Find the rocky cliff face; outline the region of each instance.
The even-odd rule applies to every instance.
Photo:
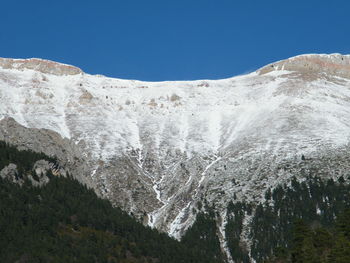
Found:
[[[350,56],[333,55],[305,55],[274,63],[250,74],[223,80],[206,80],[183,82],[145,82],[115,79],[84,74],[76,68],[35,59],[26,66],[26,61],[17,61],[14,66],[0,65],[0,120],[0,138],[20,146],[55,156],[82,181],[94,187],[97,193],[140,218],[147,224],[167,232],[179,238],[193,222],[198,209],[198,202],[204,200],[215,206],[220,218],[219,223],[222,246],[225,251],[224,229],[227,203],[233,199],[259,202],[266,189],[288,181],[292,175],[308,168],[301,160],[302,155],[316,163],[324,157],[347,151],[350,133]],[[328,176],[338,176],[346,166],[344,161],[338,171],[334,170]],[[335,165],[339,157],[322,166],[326,170]]]
[[[0,172],[0,177],[8,180],[11,182],[16,183],[22,186],[27,178],[33,186],[42,186],[46,184],[50,181],[48,174],[49,171],[54,172],[54,176],[66,176],[66,172],[63,168],[55,169],[54,164],[49,162],[45,160],[39,160],[35,162],[32,168],[33,172],[25,175],[20,175],[16,164],[12,163],[3,168]]]
[[[5,141],[13,145],[16,145],[19,150],[31,150],[35,152],[44,153],[48,156],[57,158],[61,166],[65,168],[65,170],[57,172],[65,176],[67,170],[70,174],[74,174],[79,181],[91,187],[93,187],[90,176],[91,166],[90,168],[87,161],[82,158],[80,148],[66,138],[62,138],[58,133],[51,130],[46,129],[28,128],[19,124],[12,117],[7,117],[0,120],[0,140]],[[37,173],[43,172],[46,174],[48,164],[38,162],[38,166],[34,165],[34,170],[38,169]]]

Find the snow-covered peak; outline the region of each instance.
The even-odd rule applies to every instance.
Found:
[[[65,75],[74,75],[82,73],[82,70],[74,66],[69,65],[47,60],[37,58],[23,59],[0,58],[0,67],[4,69],[11,69],[24,70],[28,69],[37,71],[43,73],[51,74],[60,76]]]

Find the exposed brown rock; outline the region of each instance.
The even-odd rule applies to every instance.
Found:
[[[39,72],[61,76],[62,75],[74,75],[82,73],[82,70],[76,67],[69,65],[59,63],[53,61],[34,58],[28,59],[16,59],[4,58],[0,58],[0,67],[7,69],[14,69],[23,70],[28,69],[35,70]]]
[[[332,54],[328,55],[303,55],[294,57],[274,63],[268,65],[258,70],[257,73],[261,75],[277,70],[282,70],[295,71],[303,74],[310,77],[310,74],[320,74],[324,73],[341,77],[346,78],[350,78],[350,55]]]

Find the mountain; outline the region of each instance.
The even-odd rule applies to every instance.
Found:
[[[350,101],[350,56],[337,54],[323,55],[314,54],[299,56],[273,63],[249,74],[222,80],[210,80],[163,82],[149,82],[115,79],[97,75],[90,75],[75,67],[40,59],[0,59],[0,138],[23,149],[43,152],[58,159],[59,163],[80,181],[95,189],[96,193],[149,225],[180,239],[195,221],[198,214],[207,207],[214,210],[217,224],[221,248],[230,262],[233,258],[227,231],[232,218],[230,214],[239,202],[245,207],[237,242],[247,251],[248,257],[259,258],[252,254],[252,225],[258,204],[264,202],[266,193],[292,181],[296,177],[301,182],[311,175],[327,180],[337,180],[349,171]]]

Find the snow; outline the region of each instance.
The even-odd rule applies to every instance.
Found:
[[[242,231],[241,236],[240,238],[242,242],[246,245],[247,251],[251,251],[251,248],[252,242],[249,236],[249,230],[250,230],[249,226],[251,225],[253,218],[253,214],[251,215],[247,215],[247,212],[243,220],[242,225]]]
[[[317,215],[321,215],[322,213],[322,212],[318,206],[317,208],[317,212],[316,210]]]
[[[243,137],[245,132],[257,128],[257,124],[267,120],[291,99],[284,94],[276,95],[283,83],[288,81],[288,71],[272,71],[261,78],[255,73],[228,79],[213,81],[209,80],[172,82],[145,82],[130,80],[122,80],[84,74],[68,76],[59,76],[44,74],[31,70],[1,69],[0,73],[12,75],[16,79],[16,83],[1,82],[1,100],[7,100],[0,107],[0,117],[11,116],[25,126],[51,129],[59,133],[64,137],[76,140],[84,139],[96,159],[108,160],[117,154],[124,154],[130,149],[142,149],[152,144],[160,151],[163,144],[187,153],[190,158],[193,153],[205,155],[216,153],[229,147]],[[292,103],[312,106],[315,110],[310,113],[310,118],[321,118],[325,109],[334,118],[328,119],[327,132],[321,133],[334,143],[343,144],[349,136],[348,125],[348,117],[338,118],[338,115],[349,116],[349,110],[341,104],[329,103],[332,97],[328,96],[328,101],[303,98],[294,98]],[[341,85],[315,82],[313,85],[321,86],[330,95],[341,92],[341,100],[350,95],[348,89]],[[80,99],[84,92],[91,94],[92,98],[85,101]],[[316,95],[317,89],[310,89],[310,95]],[[342,134],[331,132],[335,126]],[[284,120],[280,119],[274,126],[282,125]],[[37,81],[45,77],[47,81]],[[270,131],[266,130],[266,136],[270,135]],[[171,99],[175,93],[177,99]]]
[[[161,202],[163,202],[160,197],[161,195],[161,193],[159,189],[158,191],[159,184],[155,184],[154,183],[153,188],[156,194],[156,198]]]
[[[97,165],[92,171],[91,173],[91,177],[94,177],[96,174],[98,167]]]
[[[206,175],[206,173],[208,170],[209,169],[216,163],[220,160],[221,160],[221,159],[220,155],[219,157],[216,157],[214,161],[210,162],[209,165],[207,165],[201,175],[201,179],[199,181],[198,185],[200,186],[204,180]]]
[[[221,247],[224,252],[226,256],[227,260],[228,263],[232,263],[234,262],[231,254],[229,250],[228,245],[226,239],[226,233],[225,229],[227,224],[227,210],[225,210],[225,212],[221,214],[221,223],[218,228],[221,236],[223,238],[219,238]]]
[[[169,235],[177,239],[180,239],[180,235],[179,231],[183,229],[184,222],[181,221],[190,207],[191,203],[190,201],[178,214],[171,224],[170,223],[169,231]]]

